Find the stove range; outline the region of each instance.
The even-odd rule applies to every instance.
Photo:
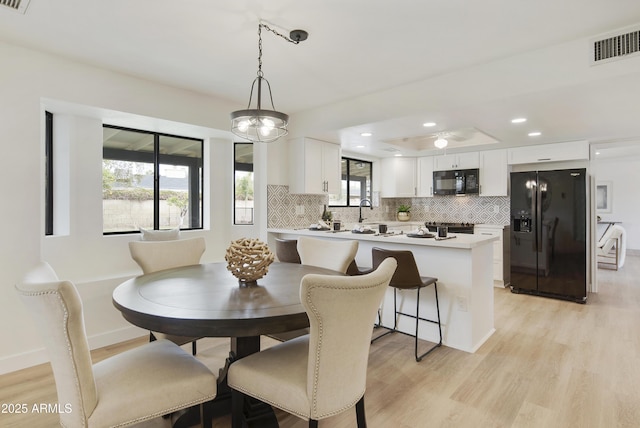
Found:
[[[427,227],[430,232],[436,232],[438,226],[446,226],[449,233],[461,233],[474,234],[474,224],[466,222],[431,222],[425,222],[425,227]]]

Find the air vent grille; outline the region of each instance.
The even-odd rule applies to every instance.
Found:
[[[640,31],[635,31],[624,34],[622,34],[600,40],[594,42],[593,49],[593,62],[596,63],[603,60],[618,59],[625,56],[640,52]]]
[[[19,12],[23,14],[25,13],[30,0],[0,0],[0,6],[4,6],[9,8],[15,11]]]

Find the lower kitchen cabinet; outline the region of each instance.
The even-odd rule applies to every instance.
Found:
[[[510,226],[495,225],[489,224],[476,224],[474,228],[474,234],[497,236],[500,240],[493,242],[493,272],[494,286],[499,287],[507,287],[510,283]]]

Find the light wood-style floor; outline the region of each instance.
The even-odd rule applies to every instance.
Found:
[[[474,355],[445,347],[434,351],[420,363],[413,361],[412,338],[402,335],[391,335],[373,344],[370,353],[366,407],[369,427],[377,428],[456,427],[640,427],[640,279],[640,256],[630,256],[620,271],[599,270],[600,293],[590,295],[587,305],[525,295],[515,295],[504,289],[495,289],[495,333]],[[0,376],[0,402],[36,404],[57,402],[53,379],[48,364]],[[57,427],[57,415],[29,413],[22,415],[0,414],[0,427]],[[228,350],[228,340],[209,339],[199,342],[199,357],[212,367],[220,367]],[[344,428],[355,426],[355,411],[347,411],[341,415],[320,421],[320,427]],[[93,351],[95,360],[143,343],[141,339]],[[303,428],[307,422],[277,411],[281,428]],[[168,421],[157,420],[141,425],[146,428],[170,426]],[[216,420],[214,427],[230,427],[229,417]],[[265,347],[273,342],[265,338]]]

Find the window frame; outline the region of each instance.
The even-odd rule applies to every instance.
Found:
[[[238,145],[252,145],[252,160],[255,156],[254,146],[255,147],[254,143],[246,142],[234,142],[233,151],[234,162],[233,173],[233,183],[234,187],[233,196],[234,194],[233,203],[233,224],[239,226],[251,226],[255,224],[255,205],[251,217],[252,221],[249,223],[238,223],[236,213],[237,212],[236,205],[236,171],[242,171],[254,173],[254,161],[250,164],[238,162],[236,160],[236,149]],[[255,194],[255,186],[254,188],[254,196]],[[255,179],[255,173],[254,176]]]
[[[350,170],[351,162],[362,162],[369,165],[370,175],[369,179],[373,184],[373,162],[371,161],[343,156],[340,161],[346,161],[346,169],[347,171],[345,175],[341,175],[341,180],[347,182],[346,189],[346,203],[342,205],[335,204],[331,204],[328,206],[337,208],[344,207],[356,207],[360,205],[352,205],[350,202],[351,197],[350,192],[350,188],[349,184],[351,175]],[[363,187],[365,190],[366,195],[366,180],[365,178]]]
[[[160,179],[159,175],[161,160],[163,164],[187,166],[190,172],[189,194],[204,195],[204,178],[202,173],[204,165],[204,139],[138,129],[107,124],[103,124],[103,129],[107,128],[139,133],[152,135],[154,139],[154,149],[152,153],[108,148],[103,147],[102,159],[149,163],[154,165],[153,204],[154,208],[153,219],[153,230],[160,230]],[[202,158],[196,158],[164,154],[160,153],[160,137],[169,137],[200,142]],[[181,231],[188,230],[202,230],[204,226],[204,204],[197,198],[189,197],[190,204],[189,211],[191,218],[189,224],[199,224],[199,227],[188,227],[180,228]],[[141,232],[138,230],[105,232],[103,229],[103,236],[137,233]],[[175,160],[168,164],[167,160]],[[181,162],[177,160],[187,160]]]
[[[54,233],[54,197],[53,188],[54,184],[53,169],[53,113],[45,110],[45,236],[52,236]]]

